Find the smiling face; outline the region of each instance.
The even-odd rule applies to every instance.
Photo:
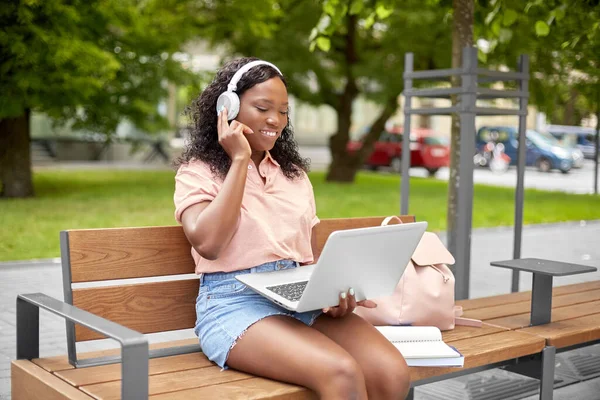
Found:
[[[274,77],[256,85],[245,91],[240,98],[240,110],[236,120],[246,125],[255,132],[246,136],[253,152],[253,160],[262,159],[265,151],[272,149],[288,122],[288,96],[286,87],[281,79]],[[255,154],[260,156],[255,159]]]

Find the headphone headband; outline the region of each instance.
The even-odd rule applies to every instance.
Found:
[[[259,65],[267,65],[271,67],[277,71],[281,75],[282,75],[281,71],[273,64],[266,61],[260,60],[256,60],[248,63],[244,65],[235,73],[227,87],[227,91],[231,92],[235,92],[237,89],[237,85],[239,81],[242,77],[244,73],[245,73],[252,68]]]

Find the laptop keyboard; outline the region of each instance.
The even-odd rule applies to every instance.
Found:
[[[302,294],[306,287],[308,281],[301,281],[292,283],[265,287],[269,290],[281,296],[290,301],[297,301],[301,298]]]

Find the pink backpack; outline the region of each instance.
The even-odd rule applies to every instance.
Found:
[[[370,309],[362,307],[357,307],[354,312],[375,325],[398,325],[435,326],[442,330],[452,330],[456,324],[460,325],[481,326],[481,321],[459,318],[462,313],[462,308],[455,306],[454,290],[455,284],[455,278],[447,264],[454,264],[455,260],[451,253],[447,250],[437,235],[430,232],[425,232],[393,294],[390,296],[373,299],[378,305],[376,308]],[[402,223],[398,217],[393,216],[385,218],[381,225],[387,225],[392,218]]]

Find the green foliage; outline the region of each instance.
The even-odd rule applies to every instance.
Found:
[[[46,169],[34,175],[38,198],[22,200],[3,200],[0,204],[0,225],[6,229],[0,230],[0,261],[55,257],[59,256],[59,231],[64,229],[175,225],[173,199],[174,171],[117,171],[97,170],[75,171]],[[315,192],[318,215],[322,218],[392,215],[398,212],[400,180],[398,176],[360,172],[354,185],[326,183],[322,172],[313,172],[310,176]],[[548,223],[572,220],[591,220],[600,218],[600,198],[596,196],[525,190],[524,224]],[[475,185],[473,227],[511,226],[514,222],[514,189]],[[411,178],[410,212],[420,220],[427,220],[432,231],[446,230],[445,204],[448,183],[430,179]]]
[[[514,68],[518,54],[528,54],[530,58],[531,79],[529,88],[531,93],[530,103],[534,104],[548,115],[552,123],[566,123],[579,124],[582,119],[594,112],[600,78],[600,7],[599,1],[537,0],[524,1],[516,0],[494,0],[485,6],[485,1],[480,1],[479,13],[485,15],[485,24],[478,26],[476,32],[479,37],[488,40],[490,47],[489,57],[495,65],[504,64]],[[500,30],[503,24],[513,34],[503,38]]]
[[[184,42],[194,34],[200,21],[196,16],[195,1],[131,0],[23,0],[5,2],[0,9],[0,23],[4,29],[0,33],[0,119],[22,115],[25,109],[42,111],[59,121],[72,120],[75,128],[86,128],[111,134],[124,116],[144,130],[155,130],[166,126],[166,119],[158,113],[157,104],[160,99],[166,97],[166,81],[184,83],[190,82],[193,76],[181,66],[174,56]]]
[[[229,51],[231,58],[241,55],[251,55],[275,62],[286,75],[291,93],[302,101],[316,105],[327,104],[338,110],[339,98],[349,80],[355,81],[359,94],[383,105],[390,97],[400,95],[402,88],[403,54],[408,51],[417,52],[417,69],[428,66],[445,67],[450,64],[450,25],[443,20],[448,8],[425,4],[419,0],[378,1],[374,2],[335,0],[319,1],[273,0],[258,3],[241,0],[207,3],[201,13],[213,27],[207,36],[212,44]],[[254,22],[264,27],[269,34],[261,36],[250,30],[240,20],[240,15],[251,15]],[[356,21],[354,35],[349,35],[349,17]]]
[[[518,54],[530,54],[531,83],[530,88],[532,95],[529,102],[536,105],[556,122],[564,122],[567,105],[575,101],[580,106],[574,109],[576,123],[595,110],[592,106],[597,95],[594,92],[595,83],[599,81],[600,61],[600,3],[595,0],[574,1],[568,0],[475,0],[475,39],[484,39],[487,43],[486,52],[479,48],[478,57],[480,62],[493,68],[503,64],[515,69]],[[330,35],[340,26],[343,14],[352,14],[353,6],[348,13],[344,0],[324,2],[321,20],[329,18],[325,28],[315,27],[310,37],[313,45],[321,37]],[[374,11],[380,2],[369,2],[370,6],[355,6],[355,13],[363,15],[372,24],[378,17],[380,22],[391,23],[392,12],[380,14]],[[385,2],[385,6],[398,13],[404,12],[402,2]],[[431,7],[450,7],[447,0],[429,0],[425,5]],[[573,69],[581,72],[573,74]]]
[[[550,29],[546,22],[542,21],[537,21],[535,24],[535,29],[537,36],[546,36],[550,33]]]

